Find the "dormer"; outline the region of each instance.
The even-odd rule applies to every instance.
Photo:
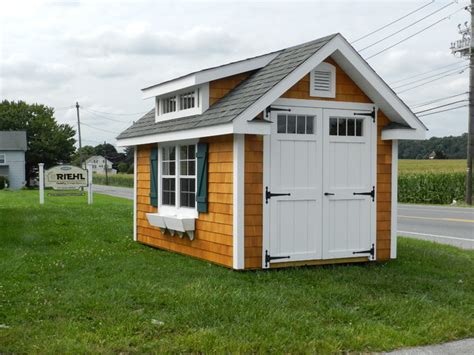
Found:
[[[202,113],[208,109],[209,105],[209,83],[204,83],[204,84],[168,93],[161,95],[155,96],[155,121],[158,122],[173,119],[180,117],[184,117],[202,114]]]

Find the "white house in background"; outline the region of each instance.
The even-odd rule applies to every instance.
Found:
[[[9,187],[12,189],[19,189],[25,185],[25,153],[27,149],[27,144],[26,131],[0,131],[0,176],[6,176],[9,181]]]
[[[83,168],[86,169],[88,164],[91,164],[93,173],[102,174],[106,174],[105,169],[106,163],[107,161],[107,173],[110,174],[116,174],[117,170],[112,168],[112,162],[104,157],[99,155],[95,155],[88,158],[83,165]]]

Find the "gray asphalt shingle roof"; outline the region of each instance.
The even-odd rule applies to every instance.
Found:
[[[0,131],[0,151],[5,151],[7,150],[12,151],[27,151],[27,140],[26,131]]]
[[[153,134],[164,133],[229,123],[271,89],[321,48],[335,36],[334,34],[316,40],[282,50],[273,60],[264,67],[256,71],[224,97],[212,106],[202,114],[169,120],[161,122],[155,122],[154,108],[119,135],[116,139],[122,139],[149,135]]]

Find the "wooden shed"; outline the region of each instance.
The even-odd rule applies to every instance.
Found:
[[[263,55],[199,71],[142,89],[144,98],[153,98],[154,108],[118,136],[119,145],[135,147],[134,237],[136,241],[154,247],[188,255],[239,270],[350,262],[384,261],[396,257],[397,195],[397,142],[401,139],[424,139],[427,128],[341,35],[335,34],[317,40]]]

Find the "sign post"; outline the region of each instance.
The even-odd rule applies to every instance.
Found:
[[[39,168],[39,192],[40,192],[39,196],[40,204],[44,204],[44,163],[40,163],[38,164]]]
[[[88,203],[89,205],[93,203],[93,192],[92,185],[93,175],[92,168],[92,164],[89,163],[87,166],[88,176]]]

